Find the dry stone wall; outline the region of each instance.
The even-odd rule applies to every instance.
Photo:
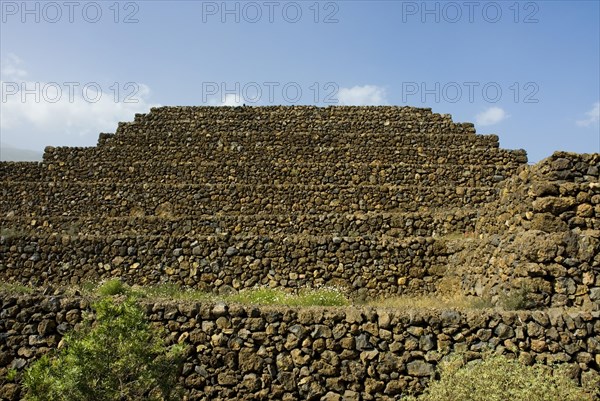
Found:
[[[492,351],[517,358],[527,364],[537,362],[545,364],[568,363],[571,376],[585,383],[597,381],[600,362],[600,312],[585,313],[507,312],[472,312],[413,310],[392,310],[369,308],[311,308],[305,309],[269,308],[220,303],[166,303],[157,301],[144,304],[149,321],[167,330],[168,343],[180,342],[189,346],[180,379],[190,400],[266,399],[271,400],[394,400],[409,391],[421,391],[436,374],[437,364],[452,352],[464,353],[469,359],[479,358],[483,352]],[[33,360],[57,346],[64,333],[76,326],[90,307],[89,299],[38,295],[20,296],[0,294],[1,315],[0,328],[3,338],[0,344],[0,377],[10,368],[22,370]],[[6,383],[0,389],[0,397],[17,400],[19,395],[15,384]]]
[[[117,216],[142,215],[189,216],[220,213],[259,214],[304,213],[308,214],[334,212],[338,213],[380,211],[397,212],[418,210],[422,208],[472,206],[493,201],[498,191],[492,187],[470,187],[438,186],[421,187],[377,185],[345,186],[328,184],[316,185],[292,184],[264,185],[234,184],[168,184],[164,183],[108,184],[99,184],[80,182],[20,183],[8,182],[2,190],[6,200],[0,206],[0,213],[7,215],[36,216],[59,215],[84,216]]]
[[[151,128],[152,132],[161,135],[165,129],[169,132],[177,132],[195,130],[228,131],[239,129],[246,131],[258,130],[263,131],[267,128],[274,132],[302,132],[308,129],[314,132],[352,132],[361,133],[365,132],[414,130],[420,133],[462,133],[467,134],[476,132],[472,123],[454,123],[450,115],[433,113],[430,108],[396,107],[330,107],[324,108],[308,106],[288,107],[272,107],[169,107],[153,108],[149,114],[137,114],[133,123],[121,123],[117,131],[117,136],[131,133],[137,138],[137,128]]]
[[[437,248],[433,238],[386,239],[365,237],[255,236],[248,237],[219,235],[204,237],[147,236],[114,237],[46,236],[37,238],[5,237],[0,245],[6,262],[0,273],[7,280],[40,285],[48,283],[66,285],[115,277],[120,277],[132,284],[155,284],[167,281],[210,291],[229,292],[255,286],[283,287],[296,289],[332,285],[346,288],[353,293],[374,298],[382,294],[426,293],[435,291],[435,283],[444,273],[445,250]]]
[[[354,145],[322,146],[264,146],[245,149],[239,145],[221,149],[220,151],[207,149],[203,146],[191,144],[187,146],[171,146],[141,147],[137,145],[84,149],[66,157],[68,160],[81,157],[99,161],[116,160],[129,163],[149,159],[163,163],[170,163],[177,161],[205,162],[210,161],[226,162],[243,161],[263,165],[270,162],[319,163],[347,163],[354,162],[367,163],[376,162],[384,164],[405,162],[409,160],[419,164],[444,163],[476,165],[484,161],[488,164],[508,165],[521,163],[525,160],[522,152],[491,148],[454,147],[454,148],[428,146],[421,149],[411,146],[391,148],[385,145],[379,146],[366,146],[358,151]]]
[[[144,182],[212,183],[217,184],[237,183],[278,185],[283,183],[312,185],[327,184],[345,185],[376,184],[423,186],[437,184],[440,176],[445,176],[445,183],[460,186],[493,186],[498,182],[513,175],[518,166],[488,165],[482,166],[476,165],[470,166],[450,164],[406,164],[360,163],[356,162],[346,163],[317,163],[301,162],[292,164],[284,162],[266,162],[261,165],[255,163],[238,161],[222,162],[211,161],[162,163],[151,161],[133,162],[129,165],[116,162],[86,163],[82,161],[70,163],[57,163],[43,164],[39,169],[48,167],[44,174],[47,179],[72,182],[77,181],[104,183],[118,182],[130,184]],[[24,176],[26,182],[41,181],[41,170],[34,174]],[[5,174],[8,182],[16,177],[12,170],[6,169]]]
[[[320,236],[330,235],[355,237],[369,235],[375,237],[403,238],[410,237],[436,237],[454,233],[457,230],[461,232],[473,232],[479,211],[473,208],[432,211],[391,213],[383,212],[370,212],[303,214],[241,215],[202,215],[166,218],[154,216],[105,218],[101,217],[61,216],[28,217],[18,216],[0,219],[0,223],[6,231],[6,236],[25,234],[41,236],[48,235],[62,235],[101,236],[108,232],[131,236],[138,235],[147,235],[200,236],[233,234],[240,235],[297,235]]]
[[[136,116],[133,122],[119,124],[116,134],[101,134],[96,148],[47,148],[43,163],[0,163],[2,181],[0,276],[25,282],[68,283],[123,274],[129,281],[159,282],[170,281],[215,290],[245,288],[259,283],[297,288],[303,285],[338,284],[372,295],[424,292],[450,287],[442,279],[459,281],[452,288],[497,299],[503,291],[528,285],[538,305],[597,305],[598,156],[560,153],[534,167],[527,167],[525,152],[499,149],[497,135],[476,135],[472,123],[455,124],[449,116],[409,107],[231,107],[163,107]],[[240,243],[244,257],[221,257]],[[114,241],[120,242],[137,251],[112,251]],[[254,244],[269,244],[268,262],[263,262],[263,251]],[[237,277],[243,269],[249,277]]]
[[[502,183],[499,187],[501,195],[499,200],[489,205],[476,226],[476,232],[481,234],[481,238],[452,243],[455,249],[450,260],[461,280],[463,289],[469,293],[500,295],[504,292],[519,289],[527,291],[534,304],[548,306],[584,306],[594,309],[600,309],[600,183],[598,173],[600,154],[578,154],[557,152],[535,166],[523,167],[516,176]]]

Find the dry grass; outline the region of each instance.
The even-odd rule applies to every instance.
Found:
[[[369,306],[403,309],[457,309],[461,310],[470,309],[477,309],[494,308],[489,300],[479,297],[458,295],[442,297],[436,296],[425,296],[402,296],[387,298],[383,298],[368,302]]]
[[[19,295],[26,294],[30,294],[34,292],[34,288],[18,283],[8,283],[0,280],[0,292],[11,294]]]

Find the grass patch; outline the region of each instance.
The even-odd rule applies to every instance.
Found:
[[[6,282],[0,282],[0,291],[5,293],[14,294],[30,294],[34,292],[34,288],[18,283],[13,283],[15,282],[10,283]]]
[[[383,298],[366,303],[371,306],[404,309],[416,308],[421,309],[479,309],[494,308],[490,300],[484,298],[471,296],[454,295],[450,297],[422,296],[403,296],[387,298]]]
[[[128,285],[119,278],[113,278],[100,283],[87,281],[79,284],[79,286],[66,288],[64,293],[94,297],[98,295],[102,297],[120,295],[125,295],[143,299],[151,299],[211,302],[220,300],[245,304],[260,305],[275,305],[299,307],[325,306],[333,306],[338,307],[351,305],[393,308],[398,309],[445,309],[474,310],[500,308],[506,310],[515,310],[530,309],[531,303],[529,288],[516,289],[509,293],[500,295],[496,306],[492,303],[490,297],[467,296],[455,293],[446,295],[442,292],[437,295],[384,297],[373,300],[363,300],[347,297],[345,290],[335,287],[325,287],[314,289],[302,289],[295,293],[290,289],[263,287],[245,289],[230,295],[217,295],[203,291],[183,287],[173,283],[165,283],[149,286]],[[34,288],[17,283],[10,283],[0,282],[0,291],[7,293],[20,294],[29,294],[36,292]]]
[[[352,304],[339,289],[328,287],[301,291],[296,295],[277,288],[260,287],[242,290],[238,293],[224,296],[219,296],[196,290],[183,288],[176,284],[166,283],[153,286],[129,286],[118,279],[112,279],[105,282],[96,288],[94,293],[101,296],[126,295],[134,296],[141,299],[156,299],[202,301],[209,301],[222,300],[244,304],[259,305],[274,305],[306,307],[313,306],[344,306]]]
[[[351,303],[339,289],[326,287],[326,288],[310,290],[302,292],[292,299],[296,302],[295,306],[346,306]]]
[[[317,289],[313,289],[302,291],[298,294],[287,293],[281,289],[277,289],[262,287],[250,289],[241,291],[237,294],[235,294],[225,297],[225,300],[235,302],[246,304],[263,305],[279,305],[305,307],[316,306],[343,306],[351,304],[340,290],[328,287]]]
[[[84,283],[85,289],[82,286],[82,291],[90,295],[98,295],[104,297],[118,295],[126,295],[140,299],[186,300],[197,301],[214,299],[215,296],[202,291],[180,287],[179,285],[171,283],[164,283],[151,286],[140,286],[136,285],[130,286],[116,278],[105,281],[99,285],[90,282]]]
[[[289,300],[290,295],[280,289],[276,289],[263,287],[258,288],[243,290],[236,294],[230,295],[224,298],[229,301],[246,304],[267,305],[286,305]]]
[[[119,279],[110,279],[99,286],[96,291],[100,296],[105,296],[122,295],[127,294],[130,290],[128,286]]]
[[[144,287],[140,286],[136,286],[132,287],[132,291],[141,298],[158,299],[192,300],[194,301],[209,300],[215,297],[214,296],[205,292],[187,288],[181,288],[179,285],[171,283],[164,283],[156,285]]]

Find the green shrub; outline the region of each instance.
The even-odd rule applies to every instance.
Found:
[[[98,294],[102,296],[111,296],[115,295],[126,294],[129,290],[126,284],[119,279],[112,279],[103,283],[97,290]]]
[[[65,347],[61,348],[55,357],[45,356],[36,361],[24,374],[25,399],[33,401],[80,401],[139,400],[143,399],[158,400],[174,399],[177,394],[177,382],[184,353],[184,346],[175,346],[167,349],[157,332],[151,329],[141,309],[131,297],[119,302],[107,297],[95,304],[96,318],[94,324],[88,319],[81,330],[67,334],[64,338]]]
[[[530,290],[527,286],[519,289],[513,289],[507,294],[502,294],[499,299],[499,303],[502,308],[506,310],[519,310],[528,309],[531,307]]]
[[[15,369],[9,369],[6,375],[6,380],[11,382],[16,380],[18,377],[18,371]]]
[[[527,366],[515,360],[502,356],[495,355],[486,357],[482,360],[471,361],[465,364],[461,357],[455,357],[441,364],[440,368],[441,380],[431,382],[425,393],[416,398],[410,396],[407,401],[539,401],[590,401],[594,399],[573,381],[567,377],[561,369],[556,369],[552,375],[549,368],[541,365]]]

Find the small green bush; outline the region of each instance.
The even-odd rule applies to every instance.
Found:
[[[512,289],[508,294],[504,294],[500,297],[499,302],[501,307],[506,310],[520,310],[529,309],[531,305],[530,295],[530,289],[526,287],[516,289]]]
[[[97,290],[98,294],[102,296],[110,296],[117,295],[126,294],[129,290],[126,284],[119,279],[112,279],[103,283]]]
[[[172,400],[178,395],[176,385],[185,349],[178,345],[167,349],[157,332],[151,329],[141,309],[131,297],[119,302],[107,297],[95,304],[96,318],[94,324],[88,319],[82,330],[67,334],[64,338],[65,347],[61,348],[55,357],[44,356],[31,365],[24,373],[25,400],[34,401],[116,401],[148,399],[153,400]]]
[[[465,364],[462,358],[455,357],[441,364],[440,373],[440,380],[431,382],[425,393],[418,397],[408,397],[406,401],[578,401],[590,401],[594,398],[565,375],[561,369],[556,369],[552,375],[549,368],[541,365],[528,366],[503,356],[495,355],[486,357],[482,360],[471,361]]]
[[[18,377],[18,371],[15,369],[9,369],[6,375],[6,380],[11,382],[16,380]]]

